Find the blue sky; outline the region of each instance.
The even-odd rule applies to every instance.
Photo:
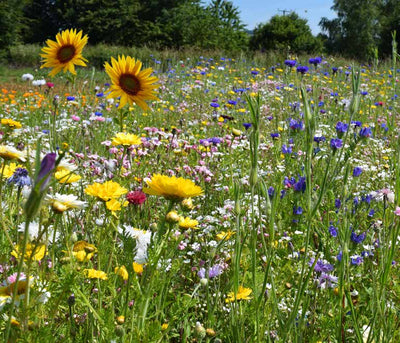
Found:
[[[277,10],[283,10],[294,11],[301,17],[308,20],[308,23],[314,35],[318,34],[320,31],[318,24],[322,16],[331,19],[336,17],[336,13],[330,9],[333,4],[333,0],[276,0],[230,0],[240,10],[242,22],[247,25],[247,29],[252,30],[257,24],[266,22],[273,16],[277,14],[283,14]],[[210,2],[210,0],[205,0],[206,4]]]

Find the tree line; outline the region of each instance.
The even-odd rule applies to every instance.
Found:
[[[199,0],[116,0],[112,1],[100,0],[6,0],[0,2],[0,55],[5,55],[12,44],[44,43],[46,39],[53,39],[57,32],[69,28],[75,28],[89,35],[90,44],[104,43],[114,45],[179,49],[187,47],[195,47],[201,49],[232,51],[257,50],[265,51],[276,50],[286,53],[329,53],[367,60],[377,56],[384,56],[391,53],[392,32],[396,30],[400,32],[400,0],[335,0],[332,8],[337,14],[337,18],[332,19],[322,18],[320,22],[322,33],[314,37],[306,21],[293,12],[286,15],[275,15],[268,21],[259,25],[251,32],[247,30],[240,17],[240,10],[229,0],[213,0],[206,5]]]

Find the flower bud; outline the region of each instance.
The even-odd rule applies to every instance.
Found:
[[[184,199],[181,203],[182,209],[186,211],[191,211],[194,207],[193,203],[191,198],[188,198]]]
[[[197,337],[201,339],[205,338],[206,334],[206,329],[204,327],[200,322],[196,322],[195,332]]]
[[[172,224],[174,223],[178,223],[180,219],[180,217],[176,211],[170,211],[166,216],[166,220],[167,222]]]

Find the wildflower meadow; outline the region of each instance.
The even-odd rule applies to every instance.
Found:
[[[320,56],[292,56],[267,66],[246,58],[193,56],[184,60],[138,60],[135,56],[115,55],[96,71],[85,57],[85,46],[91,40],[83,32],[72,29],[61,32],[42,47],[40,68],[22,72],[15,81],[0,84],[0,342],[400,342],[399,232],[400,228],[400,158],[397,48],[394,42],[392,58],[383,64],[359,65]]]

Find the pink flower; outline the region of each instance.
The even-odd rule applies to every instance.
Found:
[[[73,115],[70,117],[75,121],[80,121],[81,119],[79,116]]]
[[[394,212],[394,213],[396,216],[400,216],[400,207],[397,206]]]
[[[126,197],[127,200],[130,204],[139,205],[143,204],[146,200],[147,199],[146,194],[139,190],[140,191],[132,191],[127,194]]]

